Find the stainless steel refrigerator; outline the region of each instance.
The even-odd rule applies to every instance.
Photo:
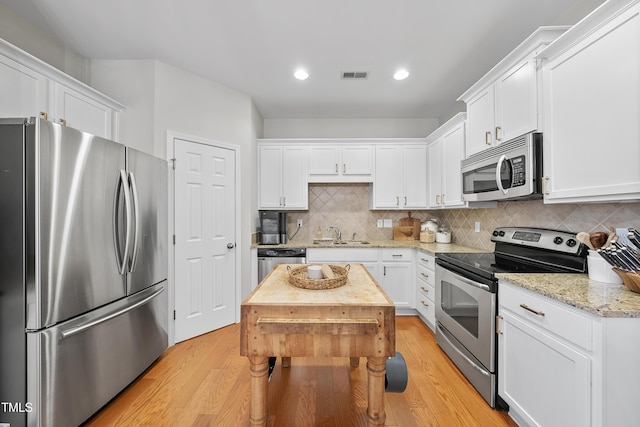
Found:
[[[9,423],[11,427],[26,426],[67,427],[81,424],[129,384],[155,361],[167,347],[167,162],[117,143],[44,120],[32,119],[0,119],[0,403],[0,423]]]

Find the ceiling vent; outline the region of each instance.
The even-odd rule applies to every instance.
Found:
[[[364,71],[350,71],[348,72],[342,72],[342,79],[345,80],[356,80],[367,79],[368,75],[368,72]]]

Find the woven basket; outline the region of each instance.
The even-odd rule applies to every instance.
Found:
[[[335,276],[333,279],[312,279],[308,278],[308,265],[305,266],[294,268],[287,266],[289,273],[289,282],[294,286],[301,288],[315,290],[331,289],[340,287],[346,284],[348,273],[350,268],[350,264],[343,267],[335,265],[329,265]]]

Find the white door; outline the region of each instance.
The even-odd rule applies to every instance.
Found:
[[[176,343],[236,322],[236,252],[235,248],[236,192],[235,150],[175,138],[174,142],[175,164],[174,202],[175,208],[175,339]]]

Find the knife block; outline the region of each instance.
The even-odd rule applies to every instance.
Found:
[[[624,285],[630,290],[637,293],[640,293],[640,275],[634,272],[630,272],[619,269],[615,267],[611,269],[621,278]]]

